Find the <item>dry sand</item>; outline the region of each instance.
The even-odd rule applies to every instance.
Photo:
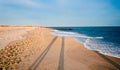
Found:
[[[34,28],[28,27],[0,27],[0,49],[3,49],[5,45],[6,46],[9,42],[16,40],[22,39],[23,38],[26,33],[27,35],[27,32],[35,28],[33,27]]]
[[[98,53],[90,50],[86,49],[83,44],[78,42],[72,38],[68,38],[58,37],[55,36],[50,33],[52,29],[40,27],[0,27],[0,66],[1,67],[5,69],[12,70],[10,69],[25,70],[119,70],[120,59],[104,55]],[[116,63],[118,64],[115,64]]]

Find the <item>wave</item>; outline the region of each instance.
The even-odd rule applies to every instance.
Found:
[[[83,43],[85,48],[95,51],[97,51],[103,54],[115,57],[120,58],[120,49],[118,46],[117,48],[115,44],[114,46],[114,43],[109,42],[105,42],[103,41],[104,37],[100,36],[102,37],[95,37],[87,36],[87,35],[74,32],[69,32],[57,30],[54,30],[51,32],[53,35],[67,37],[71,37],[77,40],[78,41]]]
[[[54,30],[53,29],[52,34],[59,36],[70,37],[74,37],[87,38],[96,39],[94,38],[98,39],[102,39],[104,37],[92,37],[82,34],[81,34],[74,32],[68,32],[56,30]]]

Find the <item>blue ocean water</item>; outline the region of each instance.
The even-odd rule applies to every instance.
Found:
[[[63,36],[69,36],[74,38],[78,41],[84,43],[85,47],[91,50],[94,50],[100,52],[100,53],[116,57],[120,58],[120,27],[67,27],[68,28],[70,29],[55,31],[54,32],[53,34],[55,34]],[[66,27],[53,27],[51,28],[58,29],[62,29],[66,28]]]

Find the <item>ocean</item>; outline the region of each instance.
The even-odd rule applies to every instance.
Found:
[[[52,33],[52,34],[62,36],[71,37],[77,40],[78,41],[83,43],[86,48],[92,50],[97,51],[103,54],[115,57],[120,58],[120,27],[50,27],[54,29],[55,29]]]

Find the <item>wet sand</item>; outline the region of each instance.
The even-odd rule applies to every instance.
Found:
[[[113,57],[104,55],[97,52],[86,49],[83,44],[76,41],[75,39],[67,37],[63,37],[55,36],[50,33],[52,30],[52,29],[40,27],[0,27],[0,42],[1,40],[0,47],[0,67],[3,68],[9,69],[26,70],[120,70],[119,65],[120,67],[120,59],[118,58]],[[6,61],[6,65],[5,63]]]

